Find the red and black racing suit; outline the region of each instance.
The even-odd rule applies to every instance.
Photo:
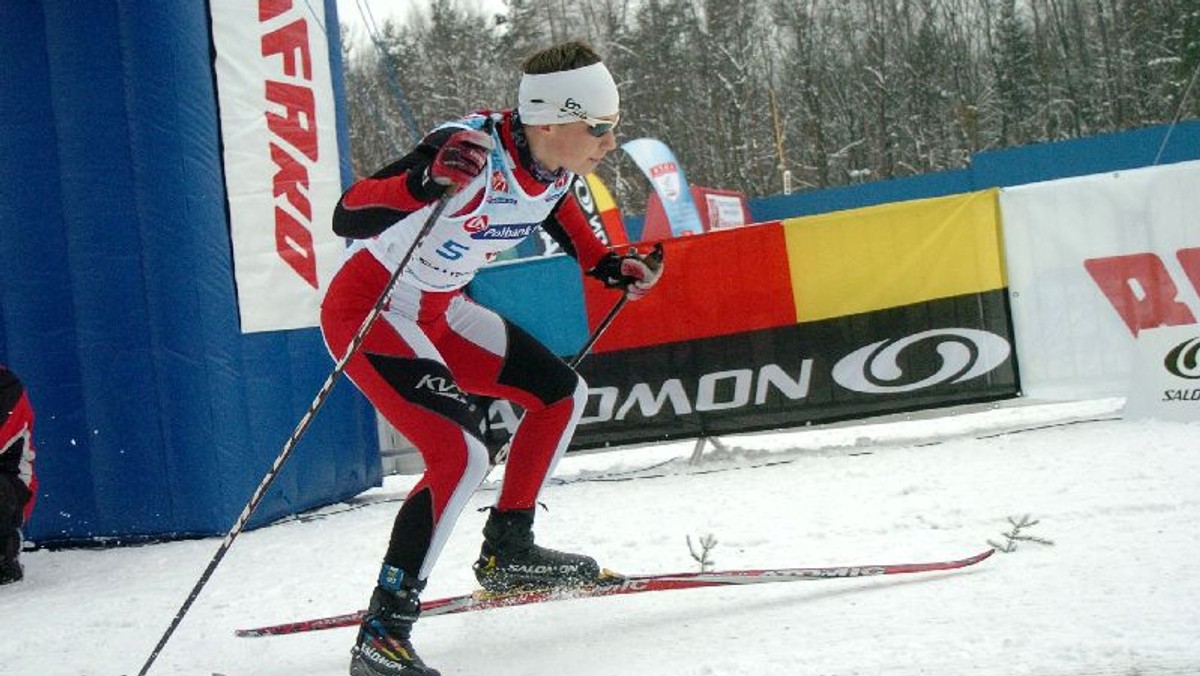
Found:
[[[382,415],[420,451],[427,469],[398,512],[384,563],[425,580],[462,509],[487,474],[490,456],[476,429],[463,391],[513,401],[526,411],[513,439],[497,509],[532,509],[544,482],[567,447],[586,401],[587,387],[578,374],[527,332],[462,293],[477,269],[542,226],[590,272],[609,252],[594,234],[577,203],[568,197],[574,175],[565,171],[549,172],[533,159],[514,111],[478,113],[435,130],[407,155],[349,188],[338,203],[333,220],[335,233],[354,240],[342,266],[331,282],[322,304],[321,324],[330,353],[340,359],[406,253],[409,261],[385,309],[347,365],[346,372]],[[447,136],[466,127],[490,132],[494,143],[485,172],[447,198],[444,214],[422,241],[416,237],[445,189],[429,181],[426,170]]]

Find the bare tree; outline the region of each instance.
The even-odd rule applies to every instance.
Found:
[[[600,49],[622,93],[621,141],[648,135],[670,145],[693,183],[763,195],[780,192],[782,168],[790,170],[799,188],[814,188],[963,167],[979,150],[1107,132],[1200,115],[1200,83],[1191,85],[1200,65],[1200,7],[1195,0],[507,0],[504,14],[484,17],[474,5],[454,0],[426,0],[428,11],[402,25],[385,25],[377,42],[345,59],[355,169],[369,172],[405,150],[434,123],[472,110],[513,106],[519,64],[530,52],[557,41],[582,37]],[[619,153],[599,171],[627,212],[641,212],[650,188],[640,172]]]

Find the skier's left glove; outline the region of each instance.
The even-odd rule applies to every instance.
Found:
[[[625,291],[626,297],[632,300],[638,300],[646,296],[661,276],[664,265],[662,245],[658,244],[651,253],[643,257],[634,248],[622,256],[612,252],[607,252],[587,274],[601,280],[608,288],[619,288]]]

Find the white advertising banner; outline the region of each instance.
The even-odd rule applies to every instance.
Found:
[[[704,198],[707,206],[709,230],[718,230],[739,227],[746,225],[747,218],[743,207],[743,198],[739,196],[710,193],[705,193]]]
[[[320,292],[335,271],[344,246],[328,225],[341,191],[335,111],[323,1],[283,0],[210,0],[226,189],[228,197],[231,235],[242,332],[255,332],[317,326]]]
[[[1023,394],[1032,398],[1075,399],[1126,395],[1137,360],[1137,339],[1164,327],[1196,325],[1200,314],[1200,162],[1190,162],[1026,185],[1003,190],[1000,199],[1012,310]]]
[[[1127,419],[1143,419],[1147,418],[1185,422],[1200,422],[1200,326],[1163,328],[1144,333],[1138,340],[1138,357],[1123,413]]]

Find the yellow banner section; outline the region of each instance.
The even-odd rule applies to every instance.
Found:
[[[925,301],[999,289],[1006,287],[998,211],[998,190],[992,189],[973,193],[889,204],[783,221],[798,322],[802,323],[908,305]]]
[[[599,177],[593,173],[585,176],[585,179],[595,202],[598,212],[608,211],[616,208],[616,204],[610,192],[607,187]]]

